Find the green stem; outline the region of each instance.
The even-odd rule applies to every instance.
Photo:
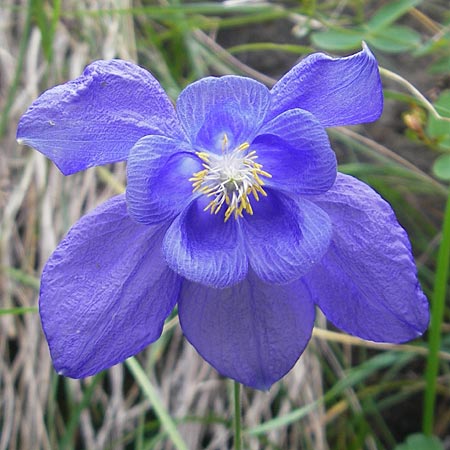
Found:
[[[445,212],[442,233],[442,239],[439,247],[434,288],[431,306],[431,321],[429,333],[429,351],[425,376],[426,384],[424,405],[423,426],[423,432],[427,435],[431,435],[433,431],[435,402],[436,398],[436,389],[439,361],[439,352],[441,341],[441,328],[444,314],[450,254],[450,190],[449,192]]]
[[[240,384],[234,380],[234,450],[242,450],[241,423],[241,412],[240,389]]]

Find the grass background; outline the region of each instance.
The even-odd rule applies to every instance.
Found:
[[[168,321],[162,338],[135,359],[83,381],[65,379],[54,374],[37,313],[38,279],[44,263],[66,231],[84,213],[125,188],[125,165],[121,163],[65,177],[39,153],[14,143],[18,118],[43,90],[78,76],[89,62],[96,59],[120,58],[135,61],[152,72],[174,100],[186,84],[206,75],[238,74],[249,76],[270,86],[302,56],[318,50],[342,56],[360,50],[361,40],[368,42],[383,68],[386,104],[383,116],[377,124],[328,130],[342,170],[368,182],[392,203],[398,217],[410,235],[424,292],[435,301],[432,333],[405,346],[375,345],[337,332],[319,315],[313,341],[293,370],[267,393],[244,389],[242,398],[244,449],[399,449],[422,450],[450,448],[450,336],[450,317],[446,297],[450,221],[443,224],[448,190],[450,123],[434,118],[436,112],[450,118],[450,15],[447,1],[375,1],[343,0],[273,2],[251,1],[208,2],[107,0],[0,0],[0,450],[55,449],[226,449],[232,447],[232,384],[218,376],[182,338],[175,315]],[[435,111],[420,98],[421,94],[434,104]]]

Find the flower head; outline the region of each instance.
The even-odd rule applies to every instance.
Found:
[[[352,334],[375,341],[402,342],[421,335],[428,323],[428,305],[419,285],[407,235],[399,225],[389,205],[364,183],[336,172],[336,160],[324,128],[329,126],[355,124],[378,119],[382,109],[382,94],[376,60],[367,48],[351,57],[334,59],[322,54],[312,54],[292,69],[270,90],[254,80],[238,76],[210,77],[191,84],[180,94],[175,108],[155,79],[144,68],[119,60],[93,62],[78,79],[44,92],[21,118],[17,134],[18,140],[35,148],[53,160],[65,175],[96,165],[127,160],[128,181],[126,194],[112,198],[76,223],[49,259],[41,276],[40,313],[56,370],[65,375],[78,378],[94,374],[133,355],[160,336],[164,321],[177,303],[182,331],[203,357],[221,373],[250,386],[264,390],[290,370],[310,339],[317,304],[334,324]]]

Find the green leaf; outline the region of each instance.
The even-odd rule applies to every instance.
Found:
[[[407,12],[412,8],[421,3],[421,0],[398,0],[400,1],[390,2],[386,5],[380,8],[372,17],[367,24],[368,28],[372,30],[383,28],[387,25],[392,23]]]
[[[436,109],[439,113],[442,116],[450,118],[450,90],[446,90],[442,92],[437,100],[434,105]]]
[[[436,141],[439,146],[444,149],[450,149],[450,122],[433,117],[431,114],[428,119],[427,127],[426,131],[429,136]],[[450,118],[450,90],[443,91],[434,105],[439,114],[444,117]]]
[[[450,72],[450,57],[448,56],[444,56],[436,61],[430,68],[430,73],[435,74],[446,74]]]
[[[365,31],[362,29],[337,29],[335,30],[330,30],[322,32],[314,33],[311,36],[311,40],[316,46],[328,51],[343,50],[353,50],[361,47],[361,43],[365,38]]]
[[[442,444],[438,438],[434,436],[427,436],[423,434],[418,433],[409,436],[404,443],[396,446],[394,450],[445,450]]]
[[[396,25],[392,25],[385,28],[379,29],[377,31],[366,38],[369,43],[379,50],[391,53],[397,53],[415,48],[420,44],[421,39],[420,35],[414,30],[404,26]]]
[[[434,162],[433,168],[433,172],[436,177],[442,180],[446,181],[450,181],[450,154],[447,153],[442,155]]]

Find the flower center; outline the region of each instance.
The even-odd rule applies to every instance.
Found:
[[[210,210],[210,214],[217,214],[225,204],[226,206],[224,218],[225,223],[233,214],[236,219],[243,216],[243,210],[252,216],[253,212],[250,202],[251,195],[258,201],[259,195],[268,196],[263,188],[264,182],[261,177],[271,178],[270,174],[262,169],[262,165],[256,162],[257,156],[256,151],[248,151],[250,145],[246,142],[231,151],[229,149],[227,136],[224,132],[222,143],[222,154],[217,154],[206,152],[196,152],[197,156],[202,160],[204,169],[196,173],[188,180],[192,182],[194,192],[199,191],[212,199],[204,209],[205,211]]]

